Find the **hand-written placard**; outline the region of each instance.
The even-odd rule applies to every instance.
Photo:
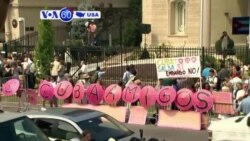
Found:
[[[191,90],[184,88],[180,90],[177,93],[177,94],[176,98],[175,103],[179,110],[180,109],[182,111],[186,111],[190,109],[193,105],[193,101],[192,96],[193,98],[193,92]]]
[[[152,86],[147,86],[143,87],[140,93],[140,97],[139,98],[140,102],[143,107],[149,107],[155,105],[157,92],[156,91]]]
[[[38,91],[42,98],[46,100],[51,100],[53,98],[54,94],[54,88],[52,84],[50,84],[52,83],[45,80],[44,80],[39,84],[39,88]]]
[[[138,100],[140,96],[140,94],[141,88],[137,85],[133,84],[129,84],[131,85],[127,85],[129,86],[127,87],[123,90],[122,98],[123,100],[124,101],[128,103],[132,103]]]
[[[74,86],[73,91],[73,97],[76,102],[81,102],[82,98],[83,100],[84,94],[84,89],[85,91],[84,86],[82,83],[78,83]]]
[[[98,84],[91,84],[87,89],[87,97],[90,103],[94,105],[96,105],[101,104],[99,103],[103,100],[104,90],[102,86]]]
[[[72,84],[68,81],[62,81],[57,84],[55,89],[54,90],[54,95],[59,99],[65,99],[67,98],[72,94],[73,88]]]
[[[10,79],[12,80],[8,80],[5,84],[4,82],[3,87],[2,93],[6,96],[10,96],[15,94],[19,88],[20,84],[19,80],[15,79]]]
[[[206,112],[210,110],[213,106],[214,99],[212,93],[210,91],[206,90],[201,90],[199,91],[194,94],[192,100],[193,98],[193,105],[196,110],[197,111],[203,113],[201,112]]]
[[[115,84],[113,84],[109,86],[105,89],[104,100],[109,104],[113,104],[117,103],[120,99],[122,94],[122,89],[119,85]]]
[[[174,88],[170,86],[165,86],[167,87],[164,87],[158,92],[157,97],[157,101],[159,104],[159,105],[163,106],[167,106],[172,104],[172,101],[173,103],[176,97],[176,92]]]
[[[157,73],[158,79],[163,78],[175,78],[192,77],[192,78],[201,76],[201,71],[200,58],[199,56],[191,56],[193,57],[188,57],[170,58],[165,58],[157,59],[155,60],[157,71]]]

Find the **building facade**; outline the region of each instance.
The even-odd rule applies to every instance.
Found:
[[[45,9],[60,9],[64,7],[68,7],[77,8],[82,1],[83,0],[13,0],[9,6],[9,9],[5,24],[5,41],[9,41],[12,40],[17,39],[24,35],[32,32],[37,31],[39,20],[40,22],[40,10]],[[107,0],[103,1],[97,0],[88,0],[90,1],[92,5],[97,6],[102,5],[107,8],[111,3],[114,8],[123,8],[128,6],[128,1],[126,0]],[[53,21],[52,23],[55,28],[57,32],[56,34],[60,34],[62,36],[68,34],[66,27],[65,29],[66,24],[60,21]]]
[[[171,46],[186,47],[195,47],[202,46],[209,47],[214,46],[215,42],[221,37],[223,31],[226,31],[230,37],[235,41],[235,45],[241,46],[246,45],[246,35],[232,35],[232,17],[240,17],[249,16],[250,7],[249,0],[183,0],[143,0],[143,17],[142,21],[146,24],[151,24],[151,33],[146,36],[146,40],[148,45],[159,45],[163,44]]]

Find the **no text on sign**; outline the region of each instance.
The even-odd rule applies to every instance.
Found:
[[[232,33],[235,34],[249,34],[249,27],[250,21],[250,17],[233,17],[232,24],[233,22],[232,27],[233,25],[232,29]]]
[[[60,20],[64,22],[69,22],[73,20],[71,19],[100,19],[101,17],[101,12],[99,11],[74,11],[66,7],[59,10],[41,10],[40,13],[40,19],[45,20]]]

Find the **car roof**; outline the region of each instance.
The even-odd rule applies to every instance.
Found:
[[[32,116],[36,115],[49,116],[54,116],[63,117],[71,120],[75,122],[77,122],[81,121],[86,120],[97,117],[104,115],[104,114],[98,111],[88,109],[70,108],[49,108],[44,111],[30,111],[26,112],[27,115],[32,118]]]
[[[11,112],[0,111],[0,123],[1,123],[13,120],[18,118],[25,117],[26,117],[24,114]]]

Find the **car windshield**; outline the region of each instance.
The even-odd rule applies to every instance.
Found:
[[[31,120],[25,117],[21,117],[14,120],[7,121],[0,124],[0,139],[3,141],[49,141],[47,137],[37,128]]]
[[[79,127],[83,130],[86,130],[91,133],[91,135],[92,139],[100,141],[106,141],[110,138],[117,139],[115,140],[120,139],[126,137],[134,133],[128,129],[119,122],[107,115],[101,115],[101,116],[93,118],[86,120],[80,121],[77,123]]]

